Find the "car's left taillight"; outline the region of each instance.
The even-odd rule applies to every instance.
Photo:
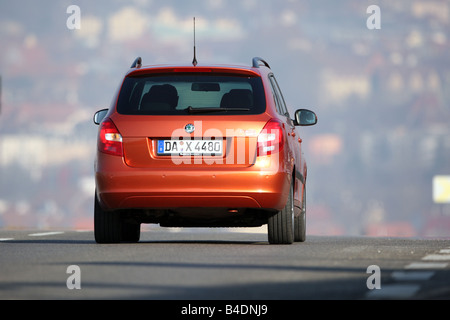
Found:
[[[123,154],[122,137],[117,128],[111,119],[107,118],[101,123],[99,131],[98,147],[99,151],[109,154],[118,156],[122,156]]]

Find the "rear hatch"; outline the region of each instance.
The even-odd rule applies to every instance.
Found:
[[[270,117],[265,113],[266,103],[262,80],[257,74],[249,70],[212,69],[198,68],[154,69],[132,73],[125,78],[117,103],[117,111],[111,117],[122,137],[125,163],[131,167],[141,168],[200,167],[225,167],[234,168],[251,166],[255,161],[257,153],[257,138]]]
[[[124,116],[112,118],[123,138],[124,160],[129,167],[149,167],[200,166],[226,166],[231,168],[251,166],[255,162],[257,151],[257,138],[267,121],[267,115],[260,115],[256,119],[247,117],[230,116],[225,119],[221,116],[197,117],[189,117],[171,116],[170,121],[166,117],[156,116]],[[190,128],[192,126],[196,128],[190,135],[186,131],[186,127]]]

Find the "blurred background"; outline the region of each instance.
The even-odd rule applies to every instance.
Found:
[[[193,17],[196,17],[197,59],[200,65],[210,63],[235,63],[250,65],[253,56],[262,56],[271,65],[291,109],[310,108],[318,114],[319,124],[301,129],[308,163],[308,234],[341,235],[450,237],[450,204],[446,203],[450,187],[444,178],[439,186],[432,184],[436,176],[450,176],[450,0],[317,0],[313,1],[223,0],[165,1],[147,0],[109,1],[0,0],[0,228],[93,228],[93,168],[97,128],[92,121],[93,112],[109,106],[117,86],[135,58],[142,55],[144,64],[175,63],[190,64],[193,56]],[[380,29],[369,29],[366,23],[373,13],[366,13],[370,5],[380,6]],[[74,12],[66,10],[72,5],[80,7],[80,29],[69,28]]]

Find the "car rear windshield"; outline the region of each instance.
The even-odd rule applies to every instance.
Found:
[[[117,103],[117,110],[120,114],[133,115],[180,115],[197,114],[228,115],[259,114],[265,111],[265,97],[261,77],[256,77],[229,75],[185,74],[151,75],[131,77],[126,77],[122,86]]]

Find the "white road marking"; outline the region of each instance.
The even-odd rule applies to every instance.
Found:
[[[430,254],[422,258],[422,260],[426,260],[431,261],[429,260],[436,261],[450,261],[450,254]]]
[[[434,271],[393,271],[391,275],[392,278],[399,281],[421,281],[430,279],[435,273]]]
[[[65,232],[61,232],[58,231],[54,232],[46,232],[38,233],[28,234],[28,236],[32,236],[37,237],[42,236],[53,235],[62,234]]]
[[[389,284],[387,285],[381,285],[381,289],[374,289],[367,293],[366,297],[376,299],[385,299],[389,298],[398,299],[404,299],[409,298],[413,296],[417,293],[420,288],[420,285],[414,284]]]
[[[439,253],[444,254],[450,254],[450,249],[441,249]]]
[[[0,238],[0,241],[7,241],[14,240],[14,238]]]
[[[405,269],[441,269],[446,268],[448,264],[446,263],[441,263],[423,262],[413,262],[406,266]]]

